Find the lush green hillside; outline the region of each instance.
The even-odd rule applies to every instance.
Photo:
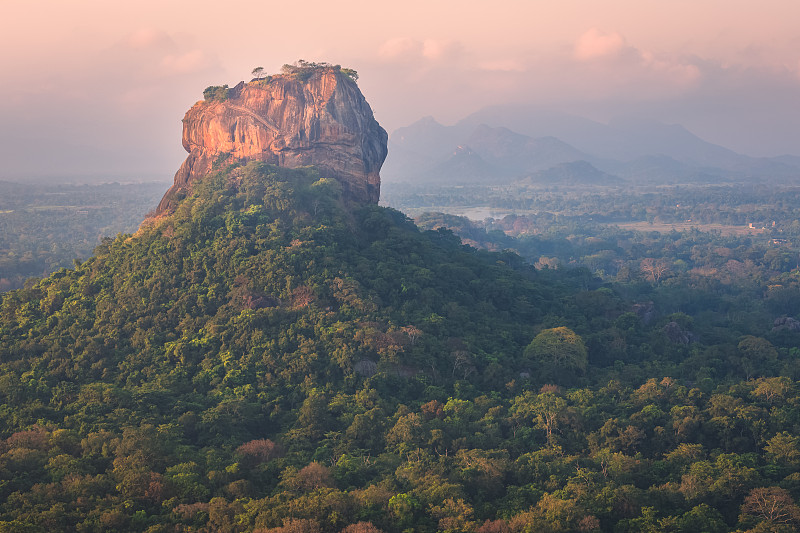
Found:
[[[136,234],[106,241],[76,270],[62,270],[32,287],[4,294],[0,311],[0,531],[429,531],[792,531],[800,513],[794,502],[800,489],[798,333],[788,330],[749,336],[684,315],[659,316],[623,300],[610,287],[598,287],[583,270],[537,272],[515,255],[483,252],[462,245],[449,231],[421,232],[400,212],[374,206],[351,209],[341,203],[338,182],[318,178],[310,168],[294,171],[254,163],[208,176],[172,215],[151,222]]]

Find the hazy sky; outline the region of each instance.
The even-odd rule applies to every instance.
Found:
[[[229,8],[217,0],[138,0],[134,3],[103,0],[0,0],[3,10],[0,28],[0,180],[3,176],[104,174],[170,178],[186,154],[180,144],[181,118],[209,84],[237,84],[257,65],[271,72],[300,58],[341,64],[359,70],[361,88],[382,125],[389,131],[430,114],[447,125],[486,105],[517,102],[568,111],[604,121],[616,115],[633,115],[681,124],[708,140],[750,155],[800,154],[800,2],[793,0],[446,0],[273,2],[241,0]]]

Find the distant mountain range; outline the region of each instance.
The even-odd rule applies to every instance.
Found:
[[[546,185],[555,184],[610,185],[631,184],[719,183],[745,181],[753,179],[789,183],[800,182],[800,157],[791,155],[769,158],[750,157],[705,141],[679,125],[670,125],[651,120],[619,119],[606,124],[575,116],[515,106],[494,106],[479,111],[451,126],[443,126],[430,116],[393,132],[389,140],[389,155],[381,173],[385,182],[423,182],[443,184],[503,184],[520,180],[526,183]]]

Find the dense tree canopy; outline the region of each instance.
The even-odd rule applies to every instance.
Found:
[[[755,322],[695,312],[679,286],[647,284],[660,297],[655,301],[629,300],[625,287],[607,284],[580,269],[534,269],[515,254],[480,251],[464,245],[449,230],[421,231],[402,213],[373,205],[350,211],[341,201],[339,187],[310,169],[290,170],[254,163],[225,168],[201,181],[173,215],[155,220],[135,233],[104,241],[87,261],[1,297],[0,326],[0,531],[242,531],[307,532],[498,531],[608,532],[787,531],[798,526],[800,402],[800,332]],[[684,302],[685,312],[674,312],[668,301]]]

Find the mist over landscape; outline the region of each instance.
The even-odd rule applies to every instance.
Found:
[[[291,533],[790,533],[800,530],[800,19],[800,4],[780,0],[758,2],[621,0],[538,3],[523,0],[283,3],[144,0],[128,5],[98,0],[42,0],[5,6],[0,26],[0,236],[0,532]]]

